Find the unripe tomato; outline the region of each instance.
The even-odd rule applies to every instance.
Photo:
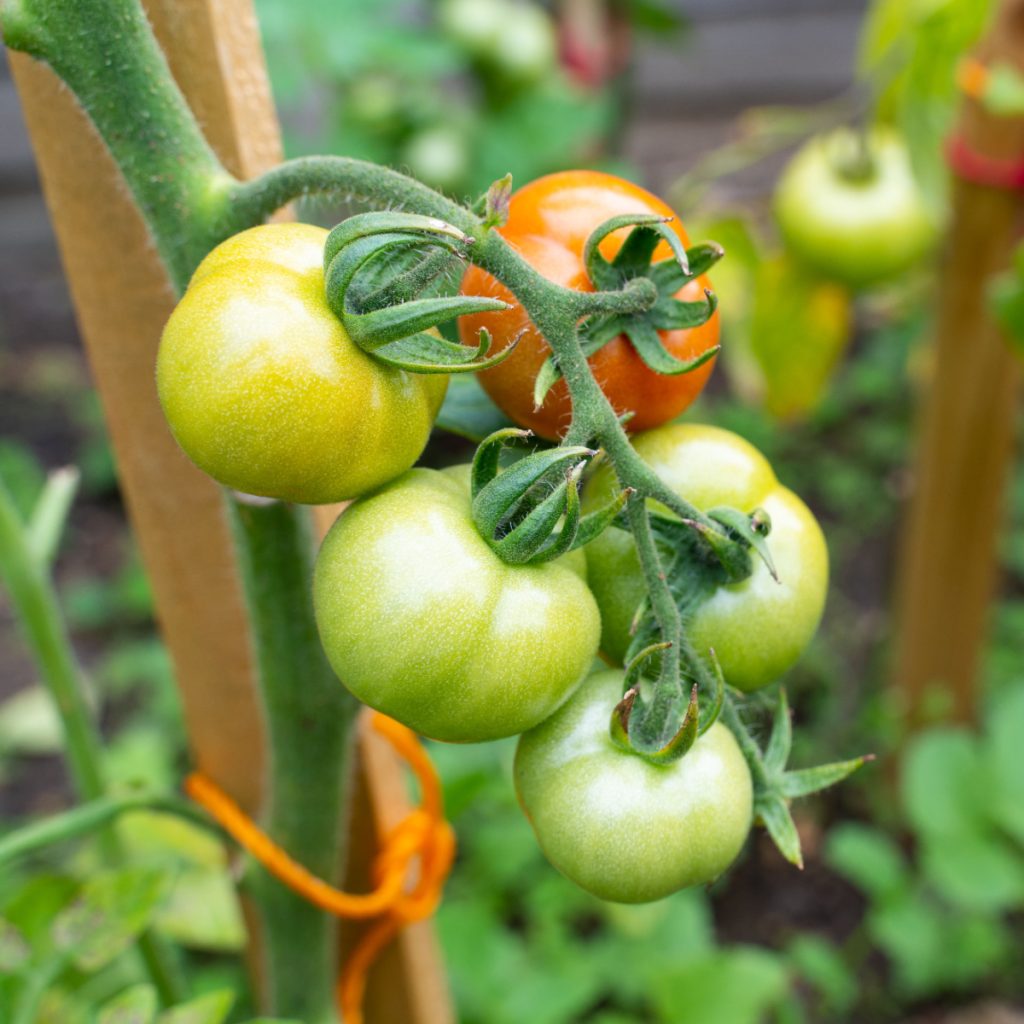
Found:
[[[157,384],[161,403],[175,439],[199,467],[223,484],[246,493],[303,503],[330,503],[356,497],[401,474],[415,462],[424,447],[447,386],[446,376],[409,374],[373,359],[354,344],[326,302],[322,262],[327,230],[305,224],[271,224],[244,231],[216,247],[200,265],[164,330],[157,361]]]
[[[468,53],[483,64],[494,68],[509,79],[524,83],[536,81],[555,66],[557,54],[557,41],[554,23],[549,13],[534,2],[508,2],[504,0],[442,0],[438,10],[439,21],[445,33]]]
[[[819,274],[852,287],[862,287],[894,278],[916,264],[933,244],[938,232],[914,177],[907,149],[897,134],[887,129],[873,129],[861,144],[854,133],[846,129],[813,138],[798,151],[781,175],[773,202],[779,227],[791,252]]]
[[[731,731],[716,722],[678,762],[656,765],[613,744],[609,734],[610,715],[623,692],[623,672],[612,670],[593,674],[561,710],[519,740],[515,761],[515,784],[521,804],[534,829],[539,845],[554,866],[576,884],[604,900],[636,904],[659,899],[688,886],[710,883],[734,861],[750,831],[752,815],[752,782],[747,764]]]
[[[469,166],[467,146],[462,132],[454,126],[441,124],[420,131],[409,140],[403,152],[403,159],[414,177],[439,189],[454,190],[464,178]]]
[[[324,649],[341,682],[362,701],[432,738],[453,742],[476,742],[517,734],[539,723],[556,709],[582,681],[596,653],[600,629],[598,608],[582,577],[580,558],[531,566],[505,564],[480,537],[472,520],[467,470],[413,470],[347,510],[330,531],[317,558],[314,585],[316,619]]]
[[[645,190],[618,177],[594,171],[568,171],[542,177],[520,189],[511,197],[508,222],[498,230],[520,256],[545,277],[561,285],[583,291],[593,291],[582,257],[588,236],[607,219],[626,213],[651,213],[674,218],[671,208]],[[464,277],[461,290],[466,294],[497,297],[512,305],[508,310],[459,318],[462,342],[475,344],[480,328],[488,328],[498,350],[523,332],[516,351],[497,366],[479,375],[480,382],[492,399],[514,421],[551,440],[566,432],[571,416],[571,404],[564,380],[557,382],[538,411],[533,405],[534,378],[551,350],[513,294],[486,272],[472,265]],[[618,413],[634,412],[629,429],[638,431],[655,427],[679,415],[701,392],[713,367],[713,359],[692,372],[676,376],[659,375],[647,367],[625,336],[618,336],[589,358],[594,376]],[[694,329],[660,332],[665,348],[680,360],[688,360],[718,344],[719,322],[717,312],[704,324]],[[675,298],[699,301],[710,282],[702,276],[684,286]],[[624,228],[605,239],[600,248],[606,259],[612,258],[630,232]],[[671,258],[670,248],[663,241],[655,252],[655,260]],[[677,219],[672,225],[686,245],[687,237]]]
[[[769,463],[752,445],[731,432],[710,426],[673,424],[634,438],[635,449],[669,487],[703,511],[726,504],[747,513],[760,506],[770,514],[772,527],[767,541],[780,579],[776,583],[760,558],[753,556],[753,575],[739,583],[721,586],[695,609],[685,629],[696,650],[704,655],[713,647],[728,684],[748,692],[772,683],[796,661],[817,630],[826,597],[828,574],[827,550],[819,524],[799,497],[779,483]],[[646,592],[632,535],[612,527],[586,547],[589,584],[602,612],[602,652],[621,663],[629,646],[631,621]],[[594,476],[585,499],[588,505],[606,500],[615,487],[611,471],[604,466]]]

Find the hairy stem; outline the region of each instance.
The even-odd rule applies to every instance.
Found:
[[[64,812],[38,821],[9,833],[0,838],[0,866],[55,844],[62,843],[91,834],[109,824],[125,813],[142,810],[155,811],[175,814],[205,827],[215,828],[202,811],[189,801],[166,793],[131,793],[122,795],[98,797]]]
[[[23,0],[1,7],[6,45],[26,52],[49,65],[72,90],[106,144],[149,227],[162,259],[179,291],[184,286],[194,266],[218,239],[218,209],[233,180],[210,149],[172,76],[138,0]]]
[[[320,646],[313,613],[311,583],[314,543],[306,516],[297,508],[281,504],[245,504],[233,503],[235,525],[260,668],[260,679],[270,735],[269,800],[265,815],[266,830],[292,856],[320,878],[336,877],[343,852],[343,805],[352,751],[352,728],[358,704],[333,675]],[[312,1024],[335,1024],[334,983],[337,963],[336,920],[282,885],[255,864],[248,875],[263,922],[266,980],[270,1012]]]

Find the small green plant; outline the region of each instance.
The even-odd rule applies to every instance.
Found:
[[[1024,766],[1019,745],[1024,734],[1024,691],[1019,686],[1002,692],[993,702],[980,735],[963,728],[931,728],[910,740],[900,774],[900,800],[914,839],[910,855],[892,835],[874,826],[849,823],[837,826],[828,837],[825,856],[830,865],[857,886],[869,901],[862,928],[871,945],[885,954],[891,966],[893,987],[898,998],[909,1000],[976,989],[995,980],[1012,965],[1018,936],[1009,916],[1024,908]]]

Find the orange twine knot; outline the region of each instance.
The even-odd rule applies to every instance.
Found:
[[[375,712],[370,724],[405,759],[421,784],[422,803],[393,829],[374,858],[372,873],[375,889],[365,894],[344,893],[309,872],[264,834],[229,796],[199,772],[185,779],[185,792],[208,812],[236,842],[285,885],[319,908],[341,917],[357,919],[379,918],[362,936],[343,968],[338,987],[339,1004],[346,1024],[362,1024],[362,1006],[367,974],[379,954],[404,925],[430,917],[435,910],[455,855],[455,834],[444,818],[440,782],[433,764],[413,732],[393,719]],[[419,874],[413,886],[406,888],[406,874],[412,861],[419,857]]]

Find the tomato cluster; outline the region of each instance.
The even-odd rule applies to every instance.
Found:
[[[728,727],[717,722],[698,735],[682,758],[662,764],[616,744],[609,729],[610,714],[623,695],[631,627],[646,592],[631,533],[611,527],[585,547],[548,560],[502,558],[494,537],[482,535],[475,503],[482,488],[476,468],[410,469],[423,447],[445,390],[445,376],[417,374],[385,364],[355,345],[324,296],[324,231],[307,225],[272,225],[244,232],[216,248],[201,265],[166,328],[156,368],[160,397],[176,439],[195,462],[222,483],[248,493],[306,503],[358,499],[336,522],[319,550],[313,586],[316,619],[325,653],[340,679],[361,701],[438,740],[470,743],[521,734],[514,771],[519,799],[552,863],[580,885],[604,899],[634,902],[658,899],[681,887],[713,881],[735,858],[751,826],[753,793],[749,764]],[[765,458],[739,437],[712,427],[665,425],[698,395],[711,365],[677,376],[658,375],[634,352],[629,335],[612,339],[590,357],[594,375],[617,412],[632,414],[635,450],[669,487],[702,511],[721,506],[771,517],[775,578],[755,559],[751,575],[714,585],[687,614],[686,631],[698,656],[715,656],[730,684],[747,691],[768,685],[795,661],[815,630],[824,598],[828,564],[820,529],[802,502],[778,482]],[[604,174],[576,172],[542,179],[513,195],[503,235],[538,272],[569,288],[593,290],[585,271],[585,240],[598,226],[617,214],[672,214],[644,190]],[[464,292],[503,297],[510,309],[463,318],[466,337],[485,325],[500,346],[525,329],[516,354],[482,376],[484,386],[513,419],[552,439],[564,431],[571,411],[563,383],[554,387],[539,411],[532,408],[533,378],[550,350],[507,288],[474,267],[466,276]],[[687,359],[718,343],[714,316],[700,327],[662,332],[664,350]],[[605,466],[588,483],[583,507],[613,508],[618,483]],[[606,260],[622,249],[625,234],[617,231],[601,243]],[[592,672],[598,652],[617,669]],[[499,472],[495,455],[491,480],[510,480]],[[685,290],[709,286],[698,277]]]

